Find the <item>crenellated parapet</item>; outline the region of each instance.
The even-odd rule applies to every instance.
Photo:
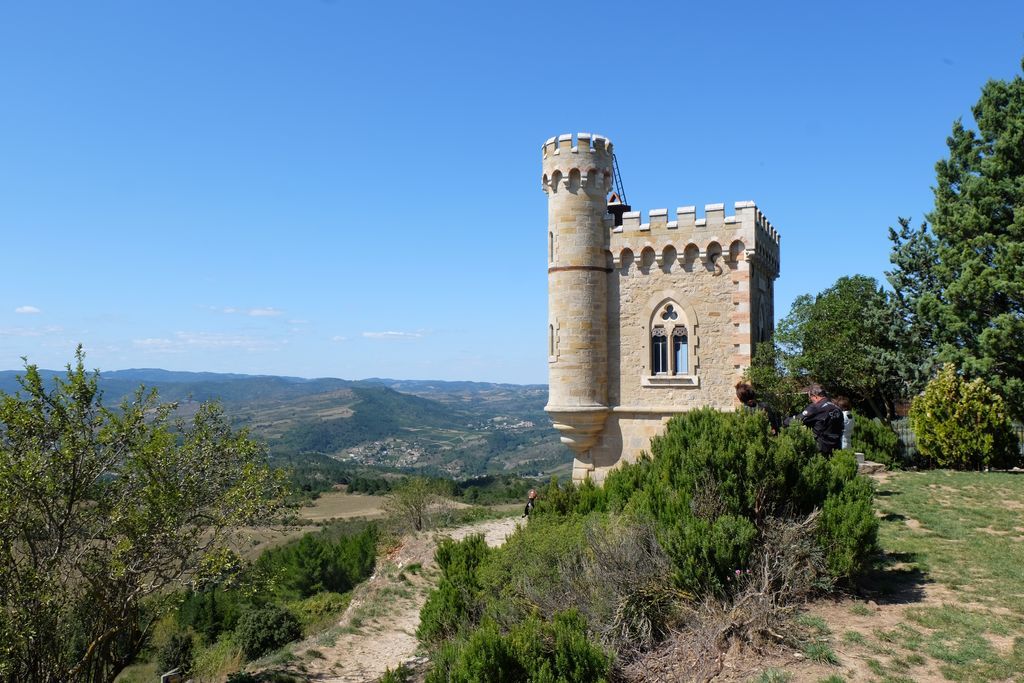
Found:
[[[733,266],[742,260],[756,264],[774,278],[779,272],[780,235],[752,201],[735,202],[733,215],[725,215],[725,204],[705,204],[703,218],[696,218],[696,206],[677,207],[672,221],[667,209],[654,209],[648,212],[648,222],[643,221],[641,212],[626,212],[622,218],[622,225],[614,226],[612,216],[605,218],[605,227],[612,232],[609,247],[612,264],[616,269],[637,264],[641,270],[654,264],[663,268],[678,265],[689,271],[698,261],[714,274],[721,274],[723,264]]]
[[[575,137],[571,134],[565,134],[547,139],[542,148],[542,186],[545,192],[552,193],[567,190],[573,192],[580,190],[593,197],[605,197],[612,189],[612,143],[603,136],[580,132]]]

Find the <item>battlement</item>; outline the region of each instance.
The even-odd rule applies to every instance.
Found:
[[[697,219],[695,206],[677,207],[675,211],[676,220],[668,221],[668,208],[652,209],[648,212],[648,222],[642,222],[642,213],[638,211],[627,212],[623,214],[622,226],[613,226],[611,216],[606,221],[615,233],[642,232],[656,232],[695,229],[708,229],[739,224],[755,228],[762,233],[764,238],[775,244],[779,243],[780,235],[753,201],[741,201],[734,204],[736,215],[725,215],[724,203],[706,204],[704,208],[705,216]]]
[[[565,134],[548,139],[542,147],[543,159],[542,189],[546,192],[553,193],[564,187],[572,192],[581,189],[594,200],[607,195],[612,190],[612,143],[602,136],[582,132],[576,134],[575,140],[571,134]]]
[[[610,140],[604,136],[585,132],[580,132],[575,134],[575,144],[573,134],[564,134],[550,138],[542,145],[542,155],[543,159],[558,155],[590,153],[609,157],[613,151],[613,146]]]
[[[743,254],[748,261],[760,261],[769,271],[777,274],[779,269],[780,235],[752,200],[734,203],[734,215],[725,215],[725,205],[721,203],[704,205],[704,217],[696,218],[696,206],[677,207],[674,220],[670,221],[668,209],[653,209],[648,212],[648,221],[643,223],[641,211],[623,213],[621,226],[614,226],[613,216],[605,218],[605,227],[611,230],[610,249],[614,262],[619,263],[624,252],[635,255],[648,250],[659,255],[668,249],[681,254],[685,252],[699,254],[703,258],[724,252],[727,262],[734,262]]]

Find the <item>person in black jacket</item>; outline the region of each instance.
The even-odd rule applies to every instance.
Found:
[[[803,410],[801,414],[793,417],[786,421],[787,425],[795,420],[800,422],[811,429],[814,433],[818,449],[822,454],[827,455],[840,448],[844,425],[843,411],[832,402],[825,391],[820,385],[814,384],[809,387],[808,392],[811,403]]]

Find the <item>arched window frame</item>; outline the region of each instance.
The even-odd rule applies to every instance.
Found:
[[[646,309],[651,312],[645,333],[647,363],[641,378],[641,385],[648,387],[658,387],[662,386],[695,388],[699,386],[698,321],[693,309],[672,293],[663,292],[651,298]],[[676,344],[677,339],[684,339],[684,348],[678,348]],[[679,367],[685,362],[686,367]]]

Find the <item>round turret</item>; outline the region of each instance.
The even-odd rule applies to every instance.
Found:
[[[609,228],[605,224],[607,214],[607,197],[612,188],[612,145],[606,138],[580,132],[575,139],[569,134],[549,139],[543,146],[543,189],[548,194],[549,364],[549,399],[546,409],[563,439],[580,457],[593,446],[602,430],[608,413],[607,398],[607,309]]]

